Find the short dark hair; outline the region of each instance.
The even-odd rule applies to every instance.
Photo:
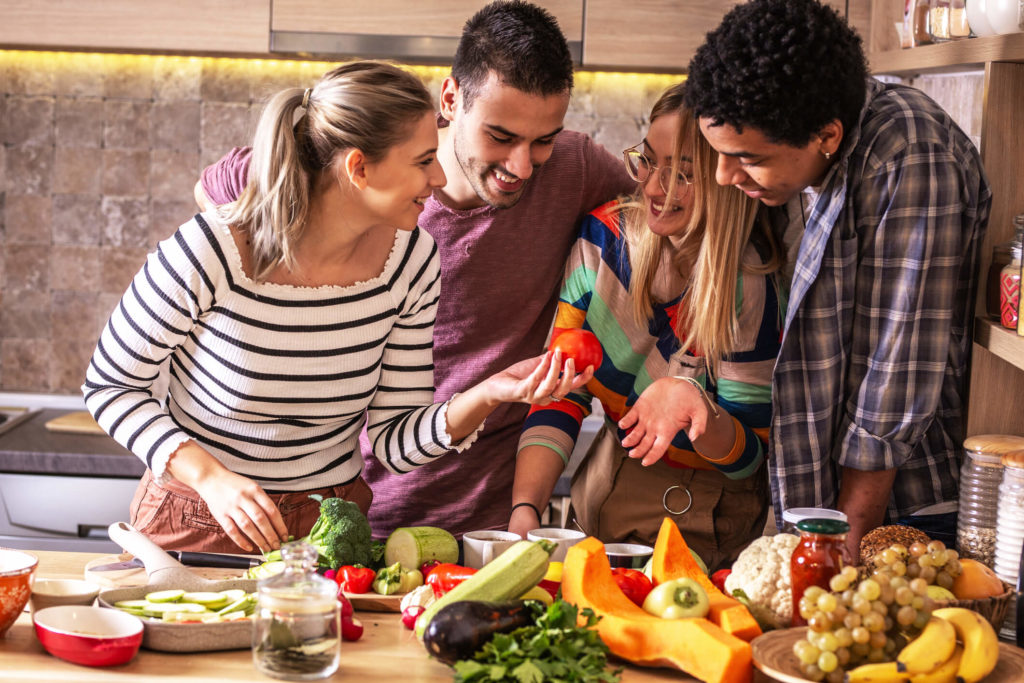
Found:
[[[867,65],[860,37],[835,10],[815,0],[751,0],[732,9],[714,31],[710,32],[690,62],[685,99],[697,116],[711,119],[714,125],[728,124],[741,131],[746,125],[759,130],[775,142],[803,146],[830,121],[837,119],[842,123],[847,137],[857,122],[866,96]]]
[[[495,73],[502,83],[530,94],[547,96],[571,91],[573,84],[573,65],[567,42],[555,18],[545,9],[521,0],[497,0],[482,8],[466,22],[454,59],[451,74],[463,92],[463,103],[468,108],[491,72]]]

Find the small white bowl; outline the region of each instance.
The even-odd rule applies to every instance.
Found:
[[[98,594],[100,587],[85,580],[67,579],[44,579],[40,578],[35,580],[31,593],[30,603],[33,613],[46,608],[61,605],[92,605]]]
[[[652,547],[640,544],[626,543],[611,543],[605,545],[605,551],[611,566],[638,569],[642,569],[648,560],[652,557],[653,551]]]
[[[76,605],[62,605],[39,610],[34,616],[35,630],[42,645],[50,654],[73,663],[89,666],[112,666],[126,663],[134,657],[142,643],[143,625],[138,617],[113,609]]]

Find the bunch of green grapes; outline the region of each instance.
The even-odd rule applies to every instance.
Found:
[[[800,663],[802,673],[808,680],[841,683],[845,672],[863,663],[892,661],[904,644],[915,636],[927,623],[934,605],[928,594],[928,586],[934,584],[949,588],[961,570],[956,551],[946,549],[941,541],[933,541],[928,544],[915,543],[909,549],[897,543],[876,556],[869,575],[862,577],[855,567],[846,566],[830,580],[828,590],[815,586],[809,587],[800,600],[799,614],[809,624],[806,636],[794,643],[794,653]]]

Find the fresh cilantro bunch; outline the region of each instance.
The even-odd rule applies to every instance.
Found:
[[[533,625],[523,627],[506,634],[498,634],[470,659],[458,661],[454,665],[456,682],[483,683],[495,681],[513,681],[519,683],[564,682],[600,682],[613,683],[619,681],[622,669],[606,670],[608,649],[594,628],[600,618],[588,607],[580,613],[586,618],[586,625],[577,625],[578,607],[562,600],[558,600],[545,609],[538,602],[535,608],[538,614]]]

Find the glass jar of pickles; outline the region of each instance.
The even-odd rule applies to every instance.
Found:
[[[258,604],[253,627],[253,655],[255,667],[262,673],[273,678],[301,681],[327,678],[337,670],[339,663],[340,639],[340,607],[337,597],[337,585],[316,573],[318,551],[306,543],[297,542],[284,545],[280,551],[286,568],[282,572],[258,583]]]

